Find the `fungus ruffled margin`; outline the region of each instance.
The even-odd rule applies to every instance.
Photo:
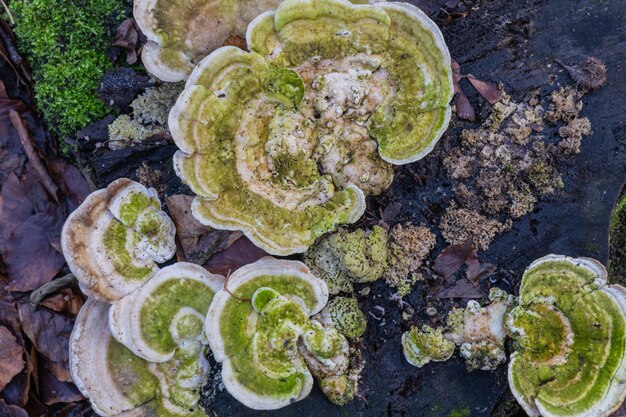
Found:
[[[512,392],[528,415],[549,417],[558,416],[595,417],[606,417],[612,414],[621,404],[626,396],[626,289],[620,285],[608,285],[606,268],[599,262],[589,258],[572,258],[560,255],[549,255],[533,262],[525,271],[520,289],[519,304],[507,317],[508,332],[514,340],[514,351],[509,364],[509,384]]]
[[[103,301],[111,301],[121,298],[138,288],[151,278],[158,269],[157,263],[163,263],[175,254],[175,227],[172,221],[162,210],[156,191],[126,178],[122,178],[112,182],[107,188],[93,192],[83,202],[67,219],[62,229],[61,242],[63,253],[70,269],[78,280],[82,291],[88,295]]]
[[[350,349],[347,339],[333,327],[310,318],[322,310],[328,299],[328,290],[324,281],[312,275],[303,262],[266,258],[242,267],[230,276],[224,289],[217,293],[207,315],[205,331],[216,360],[222,363],[222,382],[231,395],[248,407],[261,410],[277,409],[303,399],[309,394],[313,383],[313,373],[327,389],[331,400],[344,403],[355,395],[355,385],[349,382]]]

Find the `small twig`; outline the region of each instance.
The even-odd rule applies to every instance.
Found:
[[[229,270],[226,276],[224,283],[223,288],[229,295],[238,300],[242,302],[249,302],[252,300],[251,299],[240,297],[232,293],[227,287],[230,278],[231,272],[231,270]]]
[[[13,16],[12,13],[7,5],[4,0],[0,0],[0,2],[4,8],[9,18],[11,25],[15,25],[15,21]]]
[[[15,43],[7,31],[2,27],[0,27],[0,36],[2,39],[10,56],[12,61],[16,64],[19,65],[22,63],[23,59],[17,50]]]
[[[45,284],[39,288],[33,291],[30,296],[30,301],[31,305],[36,306],[40,304],[43,301],[50,295],[56,292],[73,284],[76,280],[75,276],[71,273],[64,276],[53,280]]]
[[[18,112],[11,109],[9,113],[11,122],[17,132],[28,159],[32,165],[36,174],[39,178],[45,188],[54,200],[58,203],[58,187],[51,178],[42,160],[33,144],[25,124]]]

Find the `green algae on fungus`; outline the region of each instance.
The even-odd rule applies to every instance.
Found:
[[[364,212],[364,194],[376,194],[389,187],[393,173],[390,164],[404,164],[420,159],[432,150],[449,123],[452,86],[449,54],[440,31],[418,8],[404,3],[379,3],[375,5],[354,5],[344,0],[286,0],[273,12],[262,13],[247,28],[247,41],[250,52],[227,46],[218,49],[202,60],[190,76],[184,90],[170,114],[169,125],[173,138],[180,150],[173,158],[176,172],[197,196],[192,207],[193,214],[201,222],[216,228],[241,230],[256,244],[272,254],[283,255],[305,251],[318,237],[342,224],[355,222]],[[301,103],[276,96],[277,84],[294,93],[305,85]],[[288,77],[277,83],[276,76],[283,77],[288,73]]]
[[[229,393],[246,406],[255,409],[278,409],[306,397],[311,390],[313,381],[312,370],[326,379],[332,375],[338,377],[346,372],[349,364],[349,346],[345,337],[334,328],[324,325],[310,317],[321,311],[328,299],[328,292],[325,283],[311,274],[307,267],[301,262],[264,258],[254,263],[244,266],[231,275],[225,288],[218,292],[214,298],[207,316],[205,331],[216,360],[222,363],[222,380]]]
[[[341,228],[338,232],[323,237],[305,253],[305,262],[314,274],[325,281],[331,294],[337,294],[341,292],[352,292],[354,283],[372,282],[380,278],[383,274],[387,265],[387,231],[379,226],[374,226],[370,232],[360,228],[351,233]]]
[[[336,297],[329,301],[326,306],[315,318],[322,323],[330,325],[335,328],[346,337],[352,339],[356,339],[362,336],[366,329],[367,325],[367,321],[364,313],[360,310],[356,299],[345,297]]]
[[[195,351],[192,345],[187,346],[186,353],[178,355],[177,359],[164,364],[151,363],[135,355],[131,351],[114,339],[109,328],[109,304],[89,298],[78,314],[70,339],[69,365],[72,379],[82,394],[89,400],[94,411],[101,416],[116,416],[126,412],[134,415],[168,417],[173,416],[204,417],[205,413],[196,405],[198,397],[197,390],[206,377],[208,366],[203,352]],[[176,393],[176,386],[183,388]],[[190,366],[191,362],[197,366]]]
[[[280,0],[243,1],[233,0],[188,0],[182,3],[174,0],[134,0],[134,15],[136,21],[148,40],[142,51],[142,60],[147,70],[163,81],[172,82],[186,80],[195,65],[211,51],[223,45],[224,41],[231,35],[245,36],[246,27],[258,14],[274,8],[280,4]]]
[[[172,221],[162,210],[156,191],[123,177],[113,182],[106,188],[93,192],[83,202],[67,219],[62,229],[61,242],[63,253],[70,269],[78,280],[82,291],[89,295],[104,301],[112,301],[120,298],[138,288],[152,277],[158,269],[157,263],[163,263],[175,254],[175,227]]]
[[[438,362],[447,360],[453,355],[455,347],[454,343],[443,337],[443,329],[439,328],[433,328],[427,325],[419,329],[418,326],[414,326],[407,332],[403,333],[402,338],[402,343],[404,355],[407,361],[412,365],[417,367],[421,367],[432,361]]]
[[[557,255],[548,255],[532,263],[525,271],[520,288],[519,305],[512,310],[506,319],[507,329],[514,341],[508,375],[511,391],[529,416],[549,416],[606,417],[612,414],[621,404],[626,396],[626,289],[619,285],[607,285],[607,274],[603,265],[597,261],[589,258],[573,258]]]

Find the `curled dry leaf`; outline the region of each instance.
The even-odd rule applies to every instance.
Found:
[[[0,392],[11,382],[11,380],[24,369],[23,349],[15,336],[5,326],[0,326]]]
[[[481,81],[469,73],[466,78],[478,92],[480,95],[488,101],[491,106],[502,99],[503,90],[497,84]]]
[[[442,251],[436,259],[433,267],[433,271],[444,278],[447,282],[464,264],[467,267],[466,272],[466,278],[471,282],[475,284],[482,278],[491,275],[496,269],[495,265],[487,263],[480,263],[477,254],[477,248],[473,242],[468,241],[460,244],[450,245]]]
[[[476,120],[476,114],[467,97],[460,86],[460,80],[465,77],[461,73],[459,64],[452,58],[452,69],[454,92],[456,99],[454,103],[455,105],[455,110],[459,118],[473,122]]]
[[[145,43],[146,42],[146,38],[140,30],[133,18],[130,18],[123,21],[118,27],[116,33],[116,37],[112,44],[112,45],[126,50],[127,52],[126,60],[129,65],[135,64],[138,59],[138,52]]]
[[[40,353],[50,360],[58,362],[67,362],[69,351],[69,339],[73,326],[74,318],[63,315],[49,310],[43,307],[34,307],[27,301],[21,301],[18,305],[18,310],[21,324],[24,332],[31,341],[39,353]]]
[[[7,404],[4,399],[0,399],[0,416],[5,417],[28,417],[28,413],[24,409],[20,407],[15,405]]]

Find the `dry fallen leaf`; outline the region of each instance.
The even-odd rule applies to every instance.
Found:
[[[4,399],[0,399],[0,416],[5,417],[29,417],[27,412],[22,408],[18,406],[14,405],[7,404]]]
[[[24,369],[23,348],[20,344],[15,336],[5,326],[0,326],[0,392],[11,382],[11,380]]]
[[[35,347],[37,351],[52,361],[61,362],[66,362],[69,358],[69,339],[75,319],[49,310],[43,307],[35,307],[31,305],[29,301],[21,301],[18,305],[18,310],[21,324],[24,331]]]
[[[461,73],[459,64],[452,58],[452,69],[454,92],[456,99],[454,102],[455,109],[459,118],[473,122],[476,120],[476,114],[467,97],[460,86],[460,80],[465,77]]]
[[[211,272],[225,276],[233,272],[242,266],[256,261],[268,255],[267,253],[253,244],[246,236],[237,239],[233,244],[223,251],[219,252],[209,259],[203,266]]]
[[[488,276],[495,272],[497,266],[487,263],[480,263],[477,254],[477,248],[473,242],[468,241],[463,243],[448,246],[442,251],[436,259],[432,268],[434,272],[441,276],[447,281],[464,265],[467,267],[466,272],[466,277],[471,283],[476,284],[480,279]]]
[[[492,105],[501,100],[503,92],[501,88],[496,84],[483,81],[479,80],[469,73],[466,77],[473,87],[477,90],[480,95],[488,101],[490,105]]]

